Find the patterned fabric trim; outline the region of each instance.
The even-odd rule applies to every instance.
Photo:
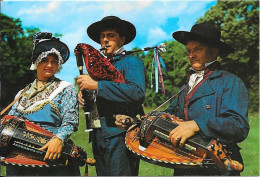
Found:
[[[49,105],[50,103],[51,107],[59,117],[62,117],[58,107],[54,104],[55,103],[49,100],[48,100],[44,102],[40,104],[39,104],[32,109],[28,110],[21,110],[19,109],[17,110],[23,114],[28,115],[26,114],[31,114],[38,111],[43,109],[48,103]]]
[[[72,84],[66,81],[55,81],[49,85],[46,87],[45,87],[44,91],[42,90],[40,91],[44,92],[45,96],[43,96],[43,93],[40,93],[39,96],[38,96],[34,94],[30,95],[28,94],[23,97],[17,108],[19,111],[24,113],[25,111],[28,112],[32,111],[34,112],[43,108],[47,103],[45,105],[45,101],[46,102],[50,103],[51,101],[52,100],[67,87],[71,85],[73,85]],[[28,105],[26,105],[23,103],[28,103],[29,100],[32,103]],[[51,103],[55,106],[53,102]],[[36,94],[38,93],[37,91]]]

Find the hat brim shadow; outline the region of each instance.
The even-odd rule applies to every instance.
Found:
[[[109,20],[101,21],[96,22],[90,25],[87,29],[87,33],[90,38],[94,41],[100,44],[100,33],[104,30],[108,29],[112,29],[119,30],[124,37],[125,37],[125,41],[124,45],[125,45],[131,42],[135,38],[136,34],[136,30],[135,26],[131,23],[127,21],[124,20],[110,19]]]
[[[211,46],[219,48],[220,50],[221,55],[226,55],[230,53],[234,52],[234,48],[233,48],[229,45],[222,41],[216,41],[213,39],[207,38],[203,36],[190,32],[186,31],[177,31],[172,34],[172,37],[177,41],[183,44],[184,45],[188,45],[186,44],[190,41],[197,41],[204,42],[211,45]]]

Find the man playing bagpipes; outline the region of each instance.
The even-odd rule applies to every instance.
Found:
[[[242,80],[235,75],[221,69],[220,62],[216,60],[218,56],[224,56],[232,52],[234,49],[226,43],[221,41],[221,33],[217,28],[206,23],[194,25],[190,32],[186,31],[177,31],[172,34],[173,38],[186,46],[191,67],[188,76],[188,81],[187,85],[183,87],[167,109],[163,112],[155,112],[147,114],[141,126],[137,136],[128,137],[128,133],[126,140],[128,147],[140,155],[149,156],[149,146],[154,145],[155,149],[160,147],[166,149],[160,145],[163,141],[158,141],[157,145],[151,144],[155,142],[154,137],[170,141],[173,145],[167,150],[175,155],[177,160],[171,161],[170,156],[162,158],[162,154],[153,154],[150,159],[154,158],[156,162],[156,156],[160,156],[160,160],[174,165],[174,175],[178,176],[185,175],[191,176],[228,175],[239,175],[243,168],[243,161],[240,152],[240,147],[236,144],[246,139],[249,131],[248,116],[248,92]],[[126,127],[121,122],[123,116],[117,116],[117,120],[116,124],[122,128]],[[140,145],[144,145],[143,149],[130,143],[139,138]],[[205,160],[200,160],[208,155],[212,158],[208,161],[218,165],[218,167],[212,165]],[[209,139],[214,139],[218,141],[203,141]],[[199,139],[206,143],[200,145]],[[175,125],[170,129],[168,125]],[[195,135],[200,135],[200,139]],[[202,153],[197,150],[200,149]],[[172,124],[173,120],[175,124]],[[176,149],[174,153],[173,149]]]
[[[51,33],[45,32],[41,32],[34,35],[34,46],[32,54],[32,64],[30,70],[37,70],[37,78],[31,83],[17,94],[17,100],[12,107],[9,113],[1,121],[1,156],[8,154],[2,162],[7,163],[6,172],[6,176],[80,176],[79,165],[72,164],[64,159],[64,164],[54,162],[68,155],[76,156],[73,143],[68,145],[67,140],[73,132],[77,131],[79,118],[78,113],[78,109],[77,92],[75,88],[72,84],[57,78],[54,75],[60,71],[63,65],[69,58],[69,49],[66,44],[62,42],[57,38],[53,37]],[[69,152],[65,151],[69,148]],[[63,155],[64,151],[67,155]]]
[[[84,100],[81,93],[83,91],[96,91],[96,104],[101,127],[96,126],[90,133],[90,137],[92,141],[92,145],[94,157],[96,160],[96,171],[97,175],[106,176],[125,176],[138,175],[139,163],[139,159],[125,147],[125,136],[126,130],[119,129],[115,124],[115,119],[113,115],[122,114],[134,117],[139,114],[143,116],[143,109],[141,105],[143,103],[145,95],[145,70],[143,62],[137,57],[130,55],[123,55],[124,50],[123,46],[131,42],[136,37],[136,30],[133,24],[127,21],[121,19],[115,16],[107,16],[101,20],[90,25],[87,30],[87,33],[90,38],[101,45],[105,57],[96,52],[92,47],[86,44],[79,44],[76,48],[76,55],[78,55],[78,51],[83,51],[86,63],[89,75],[80,75],[77,80],[81,92],[79,93],[79,101],[82,105],[89,100]],[[98,58],[93,59],[95,52],[103,62],[97,63]],[[92,66],[97,65],[96,71],[91,72]],[[109,72],[102,70],[102,64]],[[119,76],[115,78],[110,77],[110,75],[116,75]]]

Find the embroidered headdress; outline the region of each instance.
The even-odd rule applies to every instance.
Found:
[[[34,47],[33,45],[32,60],[32,64],[30,68],[31,70],[35,70],[36,69],[38,64],[42,61],[42,59],[47,57],[49,54],[53,54],[57,55],[58,59],[58,67],[57,71],[58,73],[61,69],[61,65],[65,63],[68,59],[70,54],[68,46],[64,43],[59,40],[59,38],[52,37],[52,33],[46,32],[40,32],[33,35],[33,41]]]

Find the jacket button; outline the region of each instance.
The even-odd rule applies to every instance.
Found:
[[[210,105],[206,105],[206,109],[210,109],[212,107]]]

